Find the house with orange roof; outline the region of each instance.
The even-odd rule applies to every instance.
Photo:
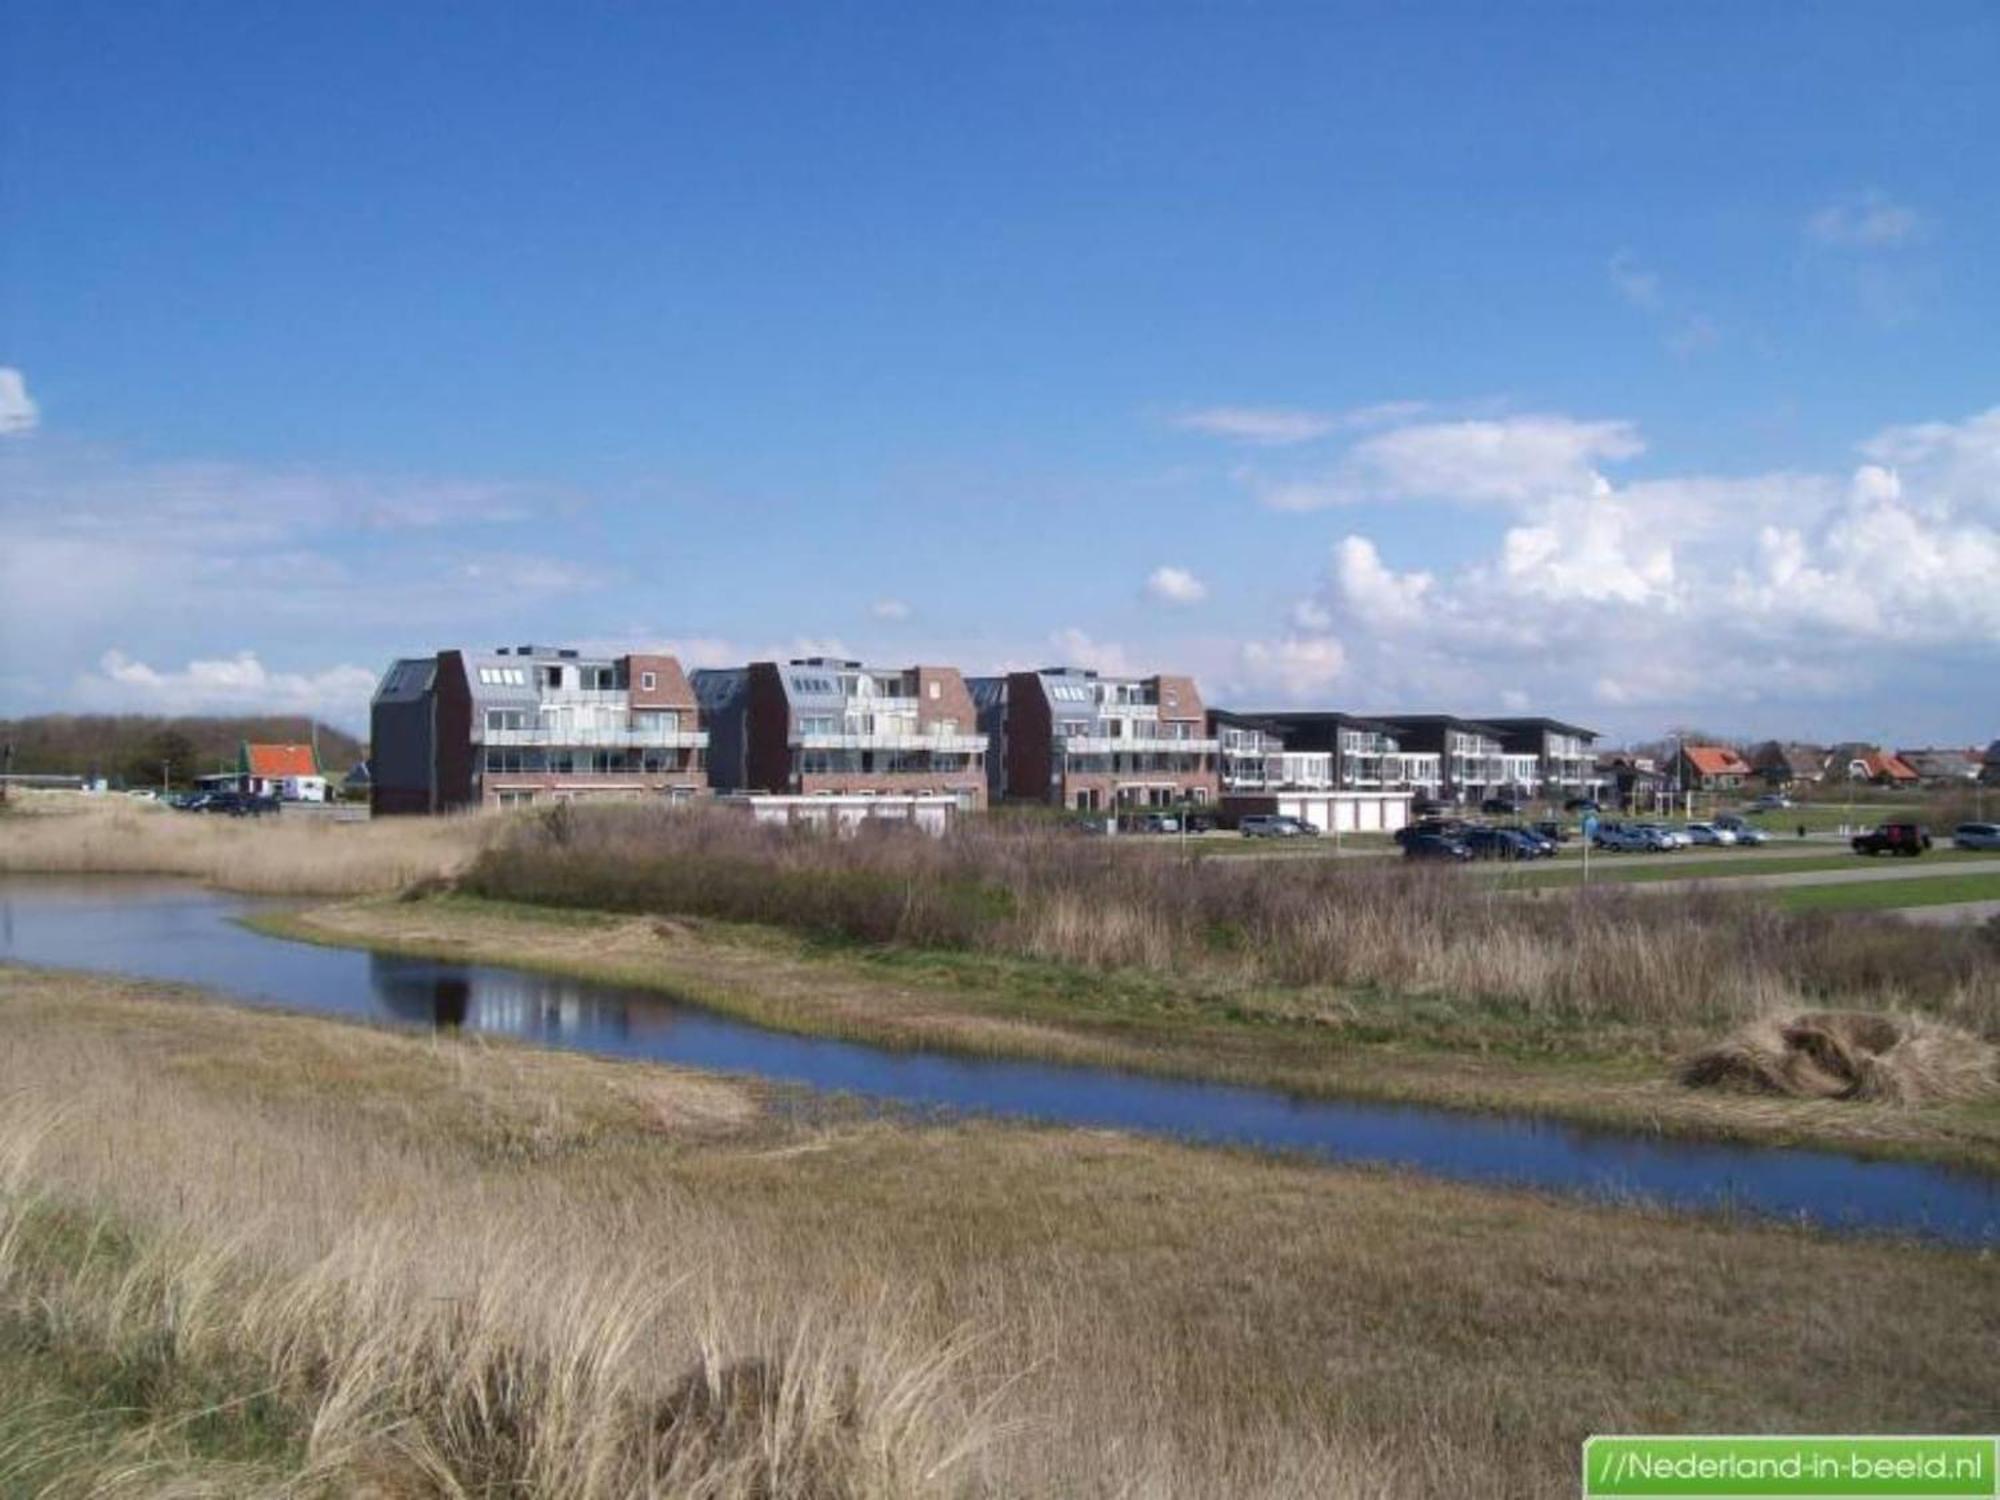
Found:
[[[1841,746],[1836,753],[1836,765],[1845,780],[1887,787],[1915,787],[1921,783],[1922,778],[1919,772],[1895,753],[1868,745]]]
[[[245,741],[239,746],[238,788],[248,794],[295,802],[324,802],[328,800],[328,782],[320,767],[314,747],[308,744],[258,744]]]
[[[1753,766],[1735,749],[1727,746],[1687,744],[1681,747],[1674,763],[1674,779],[1681,788],[1693,790],[1732,790],[1742,787],[1754,774]]]

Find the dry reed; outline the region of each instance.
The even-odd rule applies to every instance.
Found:
[[[465,867],[495,834],[502,820],[492,817],[413,818],[346,823],[306,813],[243,819],[187,813],[119,798],[84,799],[73,795],[40,803],[59,810],[0,819],[0,873],[127,873],[185,877],[252,894],[349,896],[393,892],[421,881],[448,878]]]
[[[1083,1132],[913,1128],[841,1114],[817,1122],[762,1110],[749,1087],[663,1070],[188,1003],[154,987],[0,970],[0,1240],[0,1489],[43,1494],[721,1496],[1544,1496],[1572,1483],[1581,1435],[1641,1423],[1782,1430],[1802,1412],[1841,1430],[1986,1430],[1997,1414],[1989,1354],[2000,1325],[1991,1260],[1599,1209],[1388,1174],[1321,1170]]]
[[[1762,1017],[1722,1042],[1687,1058],[1679,1073],[1688,1086],[1733,1088],[1798,1097],[1874,1100],[1908,1104],[1979,1099],[2000,1092],[1999,1051],[1985,1041],[1950,1026],[1916,1017],[1897,1017],[1865,1012],[1811,1012],[1799,1015]]]
[[[1381,860],[1182,860],[1172,848],[1132,847],[1005,823],[967,825],[942,840],[892,831],[846,839],[755,826],[728,816],[638,808],[566,809],[513,824],[469,866],[461,885],[481,895],[543,904],[768,923],[871,945],[973,950],[1084,966],[1202,977],[1208,983],[1383,992],[1499,1003],[1549,1026],[1620,1024],[1669,1030],[1737,1024],[1775,1010],[1854,1002],[1921,1011],[1981,1035],[2000,1035],[2000,977],[1989,941],[1976,932],[1921,932],[1890,919],[1791,914],[1739,897],[1695,891],[1675,897],[1613,889],[1524,898],[1456,872]]]

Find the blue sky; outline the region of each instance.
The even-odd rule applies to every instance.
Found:
[[[2000,184],[2000,12],[1989,5],[1862,6],[544,6],[0,4],[0,677],[0,710],[270,706],[363,723],[370,679],[391,653],[516,640],[675,646],[696,662],[826,645],[880,660],[1192,669],[1218,701],[1560,712],[1623,735],[1693,721],[1726,731],[1979,742],[2000,733],[1989,688],[2000,665]]]

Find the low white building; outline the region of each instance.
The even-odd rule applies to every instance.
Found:
[[[963,808],[960,796],[950,793],[883,793],[721,793],[714,798],[718,806],[742,809],[758,823],[814,828],[849,835],[867,823],[906,824],[938,837],[947,831]]]

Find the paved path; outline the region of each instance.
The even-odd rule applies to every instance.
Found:
[[[1764,873],[1711,877],[1694,877],[1680,881],[1634,882],[1633,889],[1668,889],[1698,884],[1711,889],[1772,889],[1813,886],[1830,886],[1939,878],[2000,872],[2000,859],[1935,863],[1896,857],[1870,859],[1857,855],[1854,867],[1835,870],[1777,871]]]
[[[1898,909],[1898,914],[1910,921],[1938,925],[1976,925],[2000,917],[2000,900],[1979,901],[1904,908]]]

